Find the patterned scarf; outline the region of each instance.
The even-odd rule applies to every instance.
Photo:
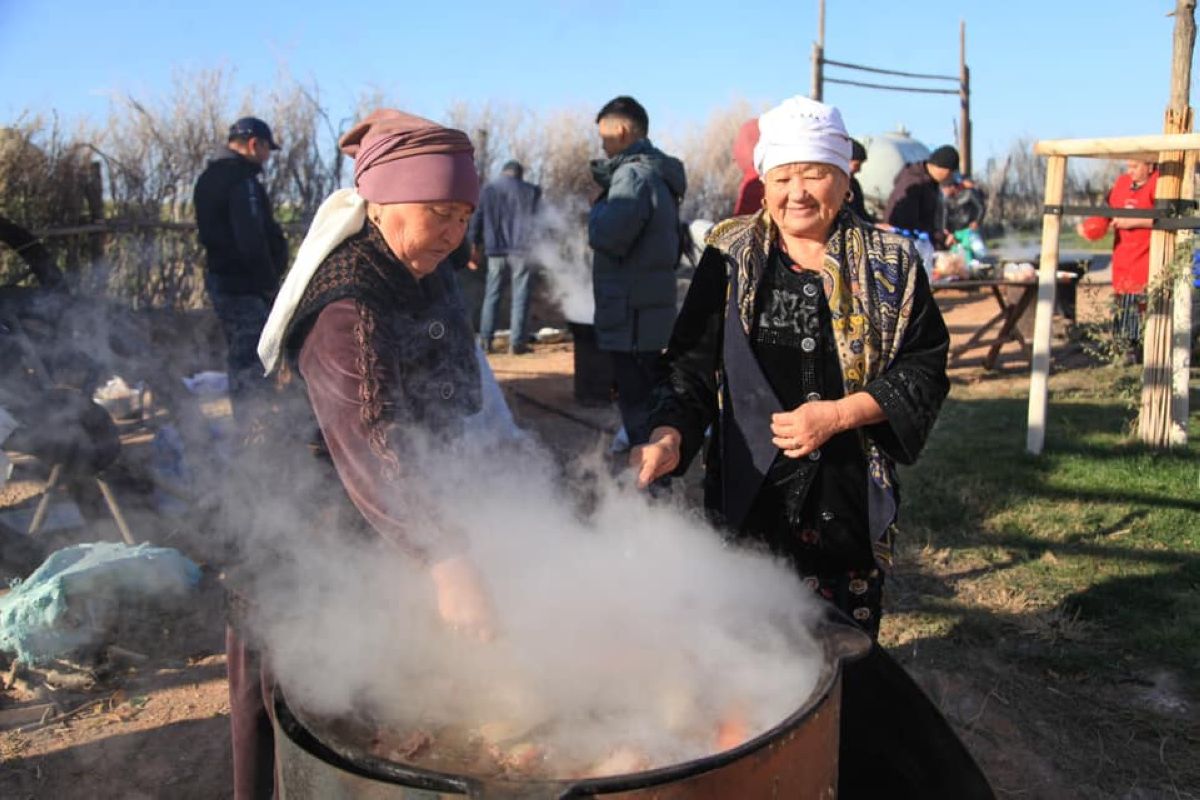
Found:
[[[911,316],[916,281],[911,279],[914,269],[920,268],[919,258],[910,241],[856,220],[844,207],[835,220],[826,245],[822,268],[846,395],[857,392],[885,371],[898,354]],[[707,238],[707,243],[722,251],[736,274],[738,291],[737,306],[743,329],[750,334],[757,294],[776,235],[775,225],[765,210],[753,215],[733,218],[716,225]],[[861,440],[867,456],[870,478],[875,487],[894,499],[896,485],[892,461],[864,436]],[[890,545],[891,521],[882,530],[872,531],[876,542],[876,556],[886,565],[891,561]]]

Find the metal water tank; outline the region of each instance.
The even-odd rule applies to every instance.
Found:
[[[924,144],[912,137],[901,124],[895,132],[857,137],[867,151],[867,159],[857,176],[868,204],[880,209],[885,206],[894,184],[896,176],[905,165],[927,158],[931,150]]]

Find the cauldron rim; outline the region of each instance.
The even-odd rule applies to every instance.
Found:
[[[806,700],[782,721],[736,747],[698,758],[641,771],[593,778],[563,778],[517,781],[499,779],[491,780],[417,767],[329,745],[300,720],[287,704],[281,687],[276,686],[273,693],[273,704],[279,727],[295,743],[331,766],[370,779],[408,787],[440,792],[455,792],[474,797],[483,785],[493,789],[514,788],[541,789],[548,795],[560,798],[583,797],[644,789],[684,780],[724,767],[769,746],[805,723],[816,709],[824,706],[835,689],[840,688],[841,666],[846,662],[856,660],[866,653],[871,645],[870,639],[844,617],[836,622],[831,615],[819,625],[826,656],[816,684]]]

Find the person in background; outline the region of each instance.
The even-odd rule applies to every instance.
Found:
[[[850,196],[847,204],[849,209],[861,219],[872,224],[876,221],[874,215],[867,210],[865,203],[865,199],[861,185],[856,177],[861,170],[864,163],[867,159],[867,152],[864,146],[857,140],[851,138],[851,156],[849,164]]]
[[[666,346],[676,314],[676,269],[681,256],[679,206],[687,187],[683,163],[655,148],[648,138],[649,119],[645,109],[632,97],[620,96],[605,104],[595,119],[606,158],[591,161],[591,172],[600,192],[588,215],[588,240],[593,252],[594,325],[599,349],[610,353],[623,425],[631,446],[647,441],[652,389],[661,374],[661,353]]]
[[[943,226],[940,213],[941,203],[941,186],[949,182],[959,167],[959,154],[952,146],[944,145],[933,151],[926,160],[906,165],[898,174],[884,213],[885,222],[895,228],[926,233],[936,248],[943,249],[953,244],[953,238]]]
[[[754,166],[753,152],[759,138],[758,119],[754,118],[746,122],[740,127],[733,146],[734,161],[743,173],[732,215],[737,216],[756,213],[761,210],[763,199],[763,185]]]
[[[1142,317],[1144,313],[1149,272],[1149,250],[1153,220],[1148,218],[1115,217],[1110,220],[1114,235],[1111,273],[1115,307],[1113,322],[1113,336],[1126,363],[1142,363]],[[1114,208],[1153,209],[1158,173],[1154,162],[1132,159],[1127,161],[1125,170],[1116,180],[1107,197],[1107,205]],[[1080,233],[1089,239],[1100,238],[1083,231],[1084,222],[1079,224]]]
[[[944,218],[942,227],[952,233],[964,230],[978,231],[979,227],[986,212],[986,198],[982,190],[969,178],[956,173],[948,183],[942,186]]]
[[[270,200],[259,178],[273,151],[279,149],[266,122],[254,117],[243,117],[231,125],[226,146],[214,155],[194,186],[193,200],[199,237],[206,252],[205,289],[221,325],[226,344],[229,391],[234,416],[243,433],[252,422],[270,386],[261,373],[255,348],[271,303],[287,266],[288,254],[287,242],[274,218]]]
[[[495,319],[502,292],[505,273],[510,271],[512,287],[509,348],[511,354],[529,353],[526,335],[533,267],[527,260],[535,226],[535,217],[541,193],[540,187],[523,180],[523,166],[513,159],[505,164],[500,177],[483,188],[478,206],[471,220],[467,237],[472,247],[472,257],[467,267],[475,270],[486,253],[486,289],[480,317],[480,344],[485,353],[490,353],[495,332]]]

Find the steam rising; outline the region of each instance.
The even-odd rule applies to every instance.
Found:
[[[477,730],[490,726],[512,740],[536,737],[547,758],[575,769],[600,762],[617,747],[630,747],[656,766],[712,754],[718,721],[731,715],[744,718],[752,736],[779,722],[809,697],[822,664],[820,648],[808,632],[817,603],[786,566],[767,556],[728,546],[695,515],[597,477],[587,514],[562,484],[562,471],[541,449],[526,442],[478,441],[450,445],[406,441],[406,475],[397,504],[435,502],[438,529],[465,532],[469,555],[483,573],[498,619],[496,640],[486,644],[449,632],[437,618],[433,585],[421,567],[378,537],[351,542],[340,536],[289,536],[283,548],[291,558],[264,563],[255,590],[256,626],[290,704],[320,715],[362,714],[400,731],[454,726]],[[308,515],[287,501],[261,515],[289,526]],[[400,506],[395,511],[410,519],[423,515]]]
[[[592,324],[594,317],[594,300],[591,268],[592,258],[587,239],[587,208],[580,202],[570,202],[561,207],[544,203],[538,208],[538,234],[531,250],[531,261],[543,267],[542,273],[547,279],[551,295],[559,304],[566,319],[574,323]]]

